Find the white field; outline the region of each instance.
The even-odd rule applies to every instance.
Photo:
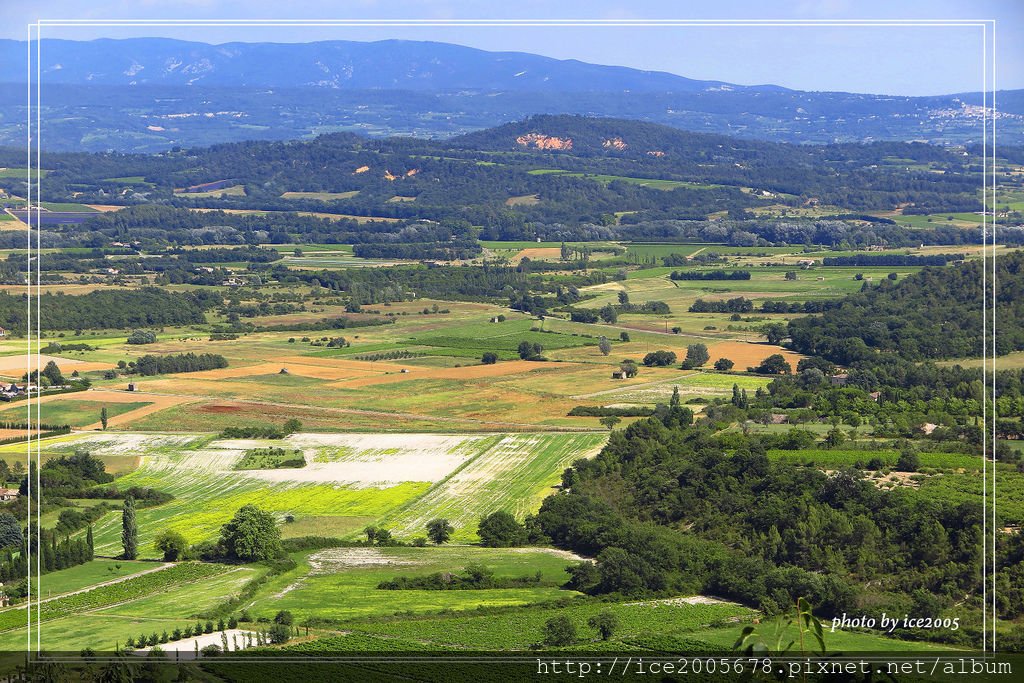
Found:
[[[160,644],[157,647],[164,652],[177,652],[194,655],[197,644],[199,650],[211,644],[223,648],[223,639],[219,630],[209,634]],[[228,629],[223,632],[227,636],[228,648],[231,652],[247,649],[251,637],[252,646],[256,646],[256,632],[240,629]],[[153,648],[147,647],[133,650],[133,653],[142,655],[148,654]]]

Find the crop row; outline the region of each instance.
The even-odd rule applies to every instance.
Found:
[[[166,588],[192,582],[211,577],[224,571],[225,567],[221,565],[194,563],[182,563],[162,570],[45,602],[32,608],[34,620],[45,621],[138,599]],[[0,631],[26,626],[28,613],[25,609],[18,608],[0,612]]]
[[[753,612],[745,607],[728,603],[714,604],[606,603],[588,601],[582,604],[559,608],[536,606],[481,615],[474,614],[405,619],[380,622],[353,623],[354,629],[435,643],[485,649],[525,648],[542,640],[545,621],[556,616],[566,616],[573,623],[580,639],[589,641],[595,637],[594,630],[587,625],[588,618],[604,611],[612,612],[617,619],[616,640],[639,637],[653,633],[674,634],[693,633],[708,625],[719,625],[734,617],[753,616]]]

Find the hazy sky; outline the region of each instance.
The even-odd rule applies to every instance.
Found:
[[[215,43],[239,41],[300,42],[331,39],[372,40],[395,38],[449,42],[491,50],[523,51],[558,58],[665,71],[697,79],[714,79],[743,84],[772,83],[798,89],[918,95],[982,90],[982,31],[979,27],[825,27],[730,26],[726,27],[470,27],[466,26],[254,27],[47,27],[44,36],[79,40],[158,35]],[[0,0],[0,36],[25,40],[27,24],[37,19],[541,19],[989,19],[997,20],[997,86],[1001,89],[1024,88],[1024,3],[1020,0],[803,0],[771,3],[743,0],[685,1],[564,0],[558,3],[522,0],[513,3],[490,0],[305,0],[301,2],[200,0]]]

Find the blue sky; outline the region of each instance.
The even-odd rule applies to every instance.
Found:
[[[798,89],[921,95],[974,91],[982,89],[982,33],[977,27],[734,27],[412,27],[408,28],[363,26],[356,28],[329,27],[186,27],[51,27],[43,35],[78,40],[158,35],[215,43],[239,41],[300,42],[331,39],[370,40],[397,38],[451,42],[486,49],[530,52],[553,57],[671,72],[692,78],[721,80],[743,84],[772,83]],[[0,4],[0,36],[24,40],[26,24],[37,19],[347,19],[817,19],[995,19],[997,23],[997,84],[1000,89],[1024,88],[1024,3],[1019,0],[798,0],[780,3],[733,0],[675,2],[653,1],[567,0],[558,3],[523,0],[516,2],[448,0],[304,0],[300,3],[260,0],[233,2],[219,0],[38,0],[34,3],[2,0]]]

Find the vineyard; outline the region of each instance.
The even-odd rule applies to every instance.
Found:
[[[224,571],[224,567],[212,564],[182,563],[162,570],[44,602],[38,605],[38,613],[33,606],[33,621],[47,621],[135,600],[168,588],[208,579]],[[14,608],[0,612],[0,631],[24,627],[27,623],[27,611],[22,608]]]

